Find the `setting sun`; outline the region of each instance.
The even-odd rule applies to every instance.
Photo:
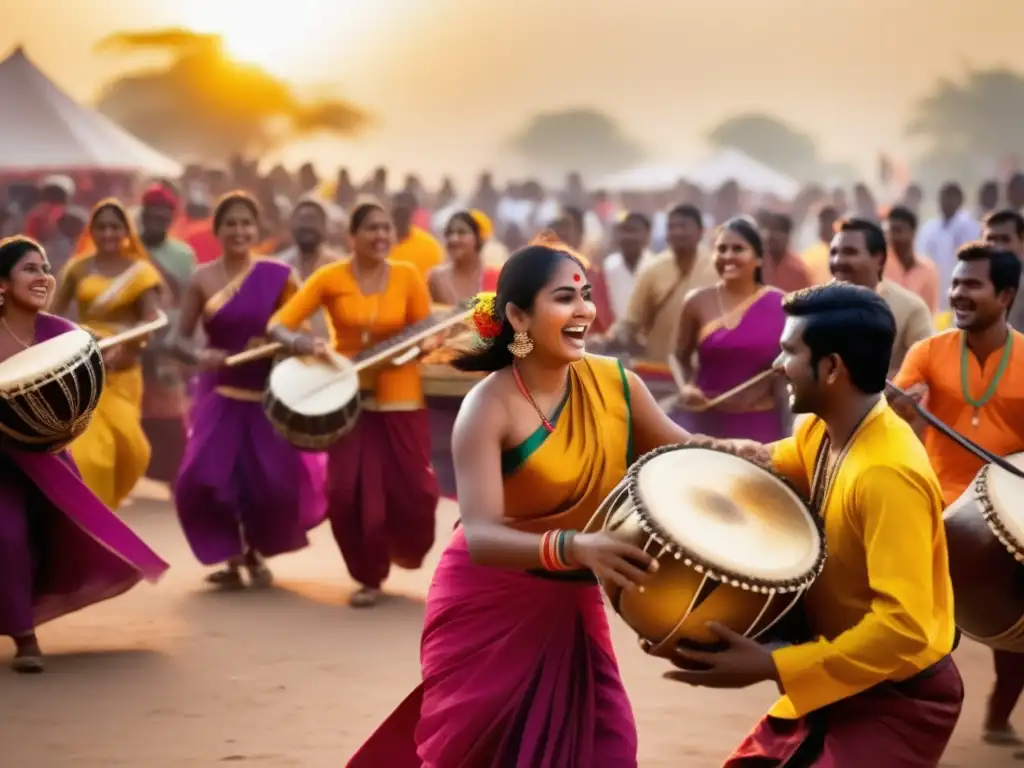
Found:
[[[188,27],[194,31],[216,34],[222,37],[227,55],[239,62],[256,65],[275,75],[286,77],[296,73],[312,41],[323,40],[324,22],[342,2],[329,0],[292,0],[288,2],[260,2],[237,0],[221,0],[215,3],[208,0],[187,0],[183,5],[182,12]]]

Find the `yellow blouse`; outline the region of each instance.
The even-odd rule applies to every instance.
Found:
[[[538,533],[557,528],[582,530],[600,505],[622,479],[632,458],[632,429],[629,385],[622,364],[616,359],[591,355],[571,365],[568,392],[553,421],[555,428],[550,434],[542,424],[530,437],[514,448],[503,452],[502,463],[506,524],[516,529]]]
[[[903,681],[935,663],[951,651],[955,630],[952,588],[949,575],[941,488],[924,449],[911,427],[881,400],[866,417],[837,472],[822,509],[829,555],[823,571],[806,595],[804,603],[812,631],[819,637],[813,641],[776,650],[773,654],[784,694],[769,713],[779,718],[795,718],[888,680]],[[801,422],[795,435],[772,444],[774,468],[808,495],[817,452],[825,433],[824,422],[814,417]]]
[[[269,321],[269,326],[280,325],[295,331],[320,308],[326,309],[331,328],[332,344],[341,355],[351,358],[366,349],[399,333],[408,326],[426,319],[430,313],[430,297],[425,281],[411,264],[392,263],[384,292],[367,296],[361,293],[349,260],[325,265],[315,272]],[[423,407],[424,399],[417,363],[413,362],[393,367],[389,362],[360,374],[361,389],[374,393],[373,403],[364,402],[364,407],[380,410],[409,410]]]
[[[156,267],[144,260],[135,260],[119,275],[111,277],[95,272],[93,255],[73,260],[66,265],[62,279],[72,278],[75,282],[75,300],[78,306],[78,315],[83,325],[101,337],[111,335],[139,322],[136,304],[142,294],[163,284],[162,276]]]

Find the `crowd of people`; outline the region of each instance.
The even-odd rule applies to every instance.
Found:
[[[812,634],[775,651],[719,626],[722,651],[680,650],[681,660],[705,665],[670,673],[688,684],[739,688],[773,679],[783,697],[726,764],[936,766],[959,716],[964,688],[950,654],[957,641],[942,512],[966,490],[983,463],[919,422],[912,400],[999,456],[1024,450],[1017,392],[1024,382],[1016,303],[1024,254],[1024,177],[981,189],[978,214],[968,211],[957,184],[940,189],[937,216],[919,224],[921,193],[913,187],[884,211],[862,186],[852,196],[810,188],[796,201],[753,199],[732,182],[710,195],[684,184],[664,193],[620,196],[587,192],[576,175],[554,198],[532,182],[497,192],[489,178],[464,202],[449,183],[429,198],[414,178],[392,194],[382,171],[358,189],[343,173],[328,187],[307,166],[293,179],[279,168],[263,179],[243,163],[227,178],[193,169],[181,180],[153,182],[134,205],[104,197],[83,215],[75,179],[50,177],[30,207],[9,206],[0,251],[0,370],[21,352],[78,325],[105,339],[167,314],[168,331],[104,349],[105,387],[91,420],[65,454],[22,451],[14,434],[0,442],[0,633],[14,638],[16,671],[42,671],[38,624],[118,594],[168,567],[115,514],[144,474],[169,484],[187,541],[215,589],[266,588],[274,579],[267,560],[308,546],[307,533],[327,519],[356,589],[353,607],[376,606],[391,567],[418,568],[435,542],[435,509],[442,494],[459,500],[460,524],[443,553],[427,602],[422,654],[423,682],[352,760],[352,765],[636,766],[636,729],[611,647],[597,579],[639,590],[657,573],[657,558],[604,533],[583,529],[639,456],[666,445],[698,444],[761,463],[797,487],[822,518],[831,557],[803,603]],[[472,304],[473,346],[457,347],[444,335],[358,373],[362,411],[352,428],[323,452],[302,451],[268,420],[262,404],[274,358],[233,365],[230,357],[274,341],[286,355],[353,359],[452,306]],[[1022,656],[998,650],[984,739],[1020,745],[1009,718],[1024,687]],[[423,383],[422,363],[432,360],[476,384],[441,422]],[[252,193],[230,190],[248,174]]]

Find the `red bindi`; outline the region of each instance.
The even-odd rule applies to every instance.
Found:
[[[581,277],[578,273],[575,273],[573,278],[575,283],[576,282],[580,282],[582,278]]]

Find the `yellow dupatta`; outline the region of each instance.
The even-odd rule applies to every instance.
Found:
[[[568,394],[554,419],[555,429],[549,434],[543,425],[519,445],[503,452],[502,461],[506,524],[520,530],[540,532],[556,528],[583,529],[606,497],[624,477],[632,456],[632,423],[628,379],[620,362],[612,358],[589,356],[570,366]]]

